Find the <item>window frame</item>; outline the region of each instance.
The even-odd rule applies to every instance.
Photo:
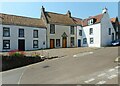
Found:
[[[83,38],[83,44],[87,44],[87,38]],[[86,42],[85,43],[85,41],[86,41]]]
[[[18,37],[25,37],[24,36],[25,34],[24,29],[20,28],[19,31]],[[22,30],[23,31],[22,36],[21,35],[20,30]]]
[[[10,28],[8,27],[3,27],[3,37],[10,37]],[[8,36],[5,36],[5,29],[9,30],[8,31]]]
[[[55,24],[50,24],[50,34],[55,34]]]
[[[56,39],[56,47],[60,47],[61,45],[60,39]],[[57,45],[57,40],[59,40],[59,46],[57,46],[58,44]]]
[[[38,40],[33,40],[33,48],[38,48],[39,48],[39,41]],[[36,46],[34,43],[36,41],[37,41],[37,47]]]
[[[39,30],[33,30],[33,38],[38,38],[38,31]],[[36,37],[35,33],[37,31],[37,35]]]
[[[70,37],[70,43],[72,47],[75,46],[75,38],[74,37]],[[72,40],[72,38],[73,38],[73,39]]]
[[[94,37],[90,38],[90,44],[93,44],[94,42],[94,38],[92,38]]]
[[[90,19],[89,21],[88,19],[88,25],[90,25],[94,24],[94,19]]]
[[[93,28],[90,28],[89,31],[89,35],[93,35]]]
[[[79,30],[79,36],[82,36],[82,30]]]
[[[75,34],[75,30],[74,27],[76,26],[70,26],[70,34],[73,35]]]
[[[110,36],[112,32],[111,29],[111,28],[109,28],[108,33]]]
[[[4,49],[10,49],[10,40],[3,40],[3,48]],[[7,48],[5,48],[5,45],[4,47],[5,43],[4,42],[7,41],[8,41],[9,47]]]

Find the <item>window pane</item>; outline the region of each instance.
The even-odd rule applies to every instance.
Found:
[[[10,40],[3,40],[3,49],[10,49]]]
[[[93,44],[94,42],[93,38],[90,38],[90,44]]]
[[[109,35],[111,35],[111,28],[109,28]]]
[[[71,37],[71,47],[74,46],[74,37]]]
[[[55,26],[56,25],[52,24],[50,26],[50,34],[55,34]]]
[[[73,36],[74,34],[74,26],[71,26],[71,27],[70,31]]]
[[[38,38],[38,30],[34,30],[33,32],[33,36],[34,38]]]
[[[83,44],[87,44],[87,39],[85,37],[83,40]]]
[[[79,30],[79,35],[82,36],[82,30]]]
[[[10,37],[10,28],[7,27],[3,27],[3,37]]]
[[[19,29],[19,37],[24,37],[24,29]]]
[[[60,39],[56,39],[56,47],[60,47]]]
[[[38,48],[38,40],[34,40],[33,43],[33,48]]]
[[[89,32],[91,36],[93,33],[93,28],[92,29],[91,27]]]

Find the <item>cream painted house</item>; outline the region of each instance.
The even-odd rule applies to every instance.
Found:
[[[78,24],[81,25],[78,21],[76,21],[74,17],[71,16],[71,12],[69,11],[68,10],[67,14],[61,14],[50,12],[45,11],[45,9],[46,8],[42,7],[41,12],[41,19],[45,22],[47,29],[47,48],[57,48],[64,47],[62,48],[71,47],[77,47],[77,26]]]

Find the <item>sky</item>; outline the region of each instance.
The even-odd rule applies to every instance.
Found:
[[[108,8],[108,11],[111,18],[114,17],[118,16],[118,2],[1,2],[0,5],[0,13],[3,13],[16,15],[29,17],[36,18],[40,18],[41,12],[41,7],[44,6],[46,11],[59,13],[66,14],[68,10],[70,10],[73,17],[76,17],[84,19],[85,18],[89,18],[87,17],[92,16],[102,13],[102,9],[106,7]]]

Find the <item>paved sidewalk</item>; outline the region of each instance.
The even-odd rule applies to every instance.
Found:
[[[54,57],[55,56],[62,57],[75,54],[86,52],[92,51],[97,49],[101,49],[99,48],[93,48],[84,47],[80,48],[65,48],[51,49],[42,50],[32,51],[26,51],[26,54],[38,53],[38,54],[48,57]]]

